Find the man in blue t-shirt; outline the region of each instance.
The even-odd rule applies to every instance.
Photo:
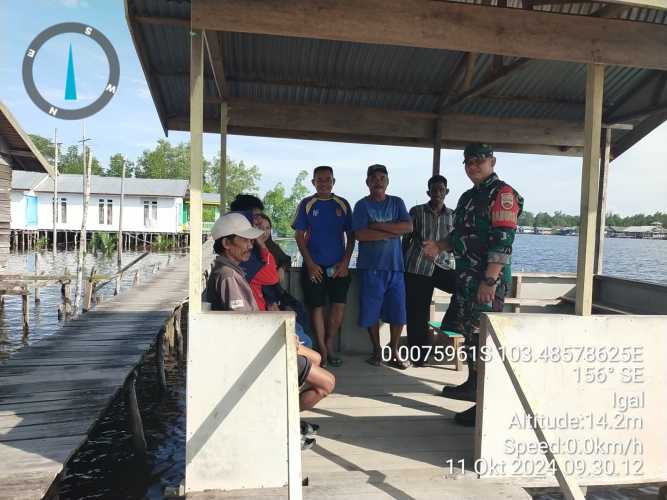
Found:
[[[350,281],[348,267],[354,247],[354,239],[351,232],[351,207],[346,200],[331,193],[335,182],[331,166],[319,166],[314,169],[312,183],[316,190],[315,194],[305,198],[300,203],[292,227],[295,231],[295,238],[303,259],[301,279],[305,302],[311,310],[311,319],[323,365],[340,366],[343,361],[334,353],[334,339],[343,321],[344,310]],[[324,312],[327,296],[331,304],[327,322]]]
[[[370,194],[356,203],[353,211],[352,228],[356,239],[360,242],[356,267],[360,278],[360,302],[359,325],[367,328],[375,352],[367,361],[376,366],[380,366],[382,361],[379,331],[379,320],[389,323],[391,336],[390,345],[393,356],[390,364],[401,369],[406,369],[409,365],[408,360],[401,360],[398,354],[398,342],[403,328],[406,322],[406,299],[405,294],[403,258],[400,237],[404,234],[412,232],[413,228],[410,216],[401,198],[387,195],[388,175],[385,165],[374,164],[368,167],[366,181]]]

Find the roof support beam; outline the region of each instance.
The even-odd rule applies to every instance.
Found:
[[[664,55],[664,48],[667,44],[667,27],[655,24],[548,13],[530,10],[498,8],[489,16],[490,7],[446,2],[415,2],[411,0],[342,0],[335,2],[323,0],[296,0],[278,3],[271,0],[253,0],[251,9],[246,0],[193,0],[191,15],[193,27],[222,31],[260,33],[275,35],[454,50],[583,63],[595,63],[661,69],[667,69],[667,59]],[[657,3],[657,0],[643,0],[644,3]]]
[[[486,91],[499,81],[514,73],[519,70],[531,60],[529,59],[519,59],[509,64],[504,66],[497,71],[492,73],[476,86],[462,93],[447,101],[440,111],[442,113],[451,108],[461,103]]]
[[[191,43],[190,52],[190,117],[189,121],[191,146],[190,151],[191,172],[190,185],[190,213],[189,292],[189,302],[190,314],[197,314],[201,312],[202,274],[202,211],[201,194],[203,186],[203,162],[204,82],[204,44],[202,31],[194,28],[190,34]],[[192,316],[190,316],[190,326],[192,323]]]
[[[218,91],[218,94],[223,100],[229,95],[226,86],[226,82],[223,61],[223,54],[221,34],[222,34],[214,31],[206,30],[204,33],[204,40],[214,78],[216,87]]]
[[[36,158],[34,154],[30,151],[17,150],[11,149],[13,150],[9,150],[9,154],[13,156],[20,157],[32,158],[32,159]]]
[[[230,110],[228,130],[230,134],[260,135],[309,139],[434,147],[434,124],[438,115],[434,113],[419,113],[350,106],[271,104],[239,99],[229,101]],[[549,154],[580,154],[583,146],[583,124],[578,122],[507,118],[498,118],[456,114],[445,114],[442,119],[440,138],[443,147],[451,147],[473,141],[491,142],[500,150],[499,144],[507,145],[506,150],[517,151],[520,146],[534,152]],[[189,125],[187,117],[174,117],[169,120],[170,129],[187,130]],[[221,123],[217,120],[205,121],[205,132],[219,133]]]
[[[591,315],[592,311],[595,246],[598,194],[600,170],[600,154],[604,76],[605,69],[603,65],[590,64],[587,69],[585,126],[584,130],[585,138],[582,174],[580,220],[580,231],[578,247],[575,314],[583,316]]]
[[[612,145],[611,159],[616,158],[622,154],[648,134],[667,120],[667,109],[662,109],[648,116],[642,121],[634,127],[632,131],[627,133],[620,138],[616,143]]]
[[[169,26],[174,26],[186,28],[190,29],[190,20],[172,17],[148,16],[134,16],[134,20],[139,23],[146,24],[164,25]]]
[[[604,0],[605,3],[620,5],[627,8],[636,7],[650,8],[663,9],[667,9],[664,0]],[[593,2],[593,0],[528,0],[531,6],[542,6],[566,4],[588,4]]]

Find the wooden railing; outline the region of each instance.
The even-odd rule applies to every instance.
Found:
[[[22,321],[24,334],[29,332],[30,296],[30,288],[33,288],[35,304],[39,304],[41,300],[40,287],[52,285],[60,285],[62,301],[58,308],[58,319],[67,320],[75,314],[71,296],[71,286],[76,280],[76,276],[69,273],[67,267],[62,275],[49,275],[42,273],[0,274],[0,305],[4,303],[4,295],[20,295],[22,299]],[[122,280],[129,273],[133,273],[132,286],[139,284],[143,273],[147,271],[155,275],[160,269],[160,262],[150,263],[137,268],[137,265],[151,252],[145,252],[117,272],[109,275],[96,273],[96,267],[92,268],[88,277],[83,281],[82,300],[82,312],[86,312],[92,309],[93,305],[101,301],[103,296],[98,292],[110,283],[115,283],[114,295],[120,293]],[[169,255],[166,265],[170,264],[173,256]]]

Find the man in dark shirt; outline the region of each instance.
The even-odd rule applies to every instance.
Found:
[[[448,252],[442,252],[434,262],[425,255],[422,243],[429,240],[445,241],[452,229],[453,211],[445,205],[445,197],[448,192],[447,179],[439,174],[429,178],[427,194],[430,198],[429,202],[412,207],[409,212],[413,223],[413,231],[403,236],[402,243],[405,261],[406,304],[407,314],[407,332],[410,356],[411,360],[415,366],[423,366],[428,352],[427,348],[431,343],[428,337],[428,325],[430,309],[434,287],[450,293],[454,292],[456,281],[455,271],[449,267]]]

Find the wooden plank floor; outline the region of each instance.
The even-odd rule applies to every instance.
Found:
[[[188,257],[180,257],[148,280],[102,303],[94,310],[64,324],[57,333],[21,350],[0,366],[0,465],[0,495],[4,498],[42,498],[63,465],[85,440],[90,429],[134,368],[154,342],[161,327],[173,310],[187,295]]]
[[[449,475],[447,459],[472,461],[474,452],[473,429],[458,426],[453,421],[454,413],[468,408],[470,403],[446,399],[439,395],[444,384],[459,384],[465,379],[465,371],[455,372],[452,365],[439,365],[402,371],[387,367],[372,367],[364,362],[365,356],[345,355],[343,367],[332,369],[337,379],[336,392],[324,400],[312,411],[303,413],[302,418],[321,426],[313,448],[302,453],[303,478],[308,477],[309,485],[303,488],[303,498],[313,500],[358,498],[366,500],[387,499],[487,499],[492,498],[525,499],[532,498],[525,490],[505,480],[477,479],[473,473]],[[187,496],[194,499],[274,499],[287,498],[286,488],[200,493]]]

